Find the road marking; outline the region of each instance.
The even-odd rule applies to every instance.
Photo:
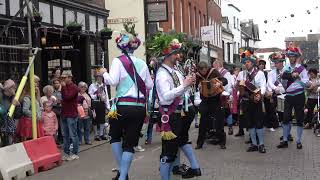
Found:
[[[152,153],[161,149],[161,146],[158,147],[152,150]]]

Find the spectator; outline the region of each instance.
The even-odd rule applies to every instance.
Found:
[[[61,158],[64,160],[69,160],[67,161],[75,160],[79,159],[78,153],[79,147],[79,141],[77,133],[78,112],[77,111],[78,88],[72,81],[72,74],[69,72],[64,73],[61,78],[62,79],[61,83],[62,89],[61,87],[62,103],[61,115],[62,117],[62,126],[64,137],[64,156]],[[72,141],[73,146],[72,150],[72,154],[70,154],[70,138]]]
[[[16,89],[16,85],[14,81],[10,79],[6,81],[5,81],[3,85],[0,89],[0,128],[1,142],[2,142],[1,146],[5,146],[13,144],[14,140],[15,126],[15,119],[19,119],[21,115],[21,107],[19,102],[14,100],[14,97]],[[16,106],[16,107],[13,119],[11,119],[7,118],[7,114],[9,107],[10,109],[11,104],[17,105]]]
[[[44,102],[48,101],[49,103],[54,104],[56,103],[57,99],[54,95],[53,97],[54,88],[52,87],[54,86],[48,85],[43,88],[44,97],[43,95],[40,99],[40,105],[43,109],[44,108],[43,106]]]
[[[49,101],[44,101],[43,104],[44,111],[42,113],[43,127],[44,131],[44,135],[47,136],[54,136],[55,140],[58,128],[58,121],[56,115],[52,110],[52,103]]]
[[[60,79],[61,75],[61,72],[60,67],[57,67],[52,70],[51,79],[49,79],[49,84],[52,85],[54,84],[54,80],[56,79]]]
[[[110,107],[108,93],[106,85],[103,82],[103,77],[101,73],[97,72],[96,71],[95,78],[95,82],[89,86],[89,93],[92,99],[92,106],[94,110],[95,114],[95,118],[93,120],[94,129],[95,133],[95,140],[97,141],[104,140],[108,140],[104,135],[105,121],[106,123],[105,118],[107,111]]]
[[[54,79],[53,82],[53,89],[54,87],[53,95],[57,100],[56,99],[56,103],[53,104],[53,110],[55,113],[57,117],[58,121],[58,131],[57,142],[59,145],[63,143],[63,137],[61,125],[61,103],[62,99],[61,94],[61,87],[60,80],[58,79]]]
[[[30,84],[31,83],[27,82],[24,88],[22,98],[22,116],[19,121],[17,127],[17,135],[21,138],[21,142],[32,138],[32,117],[31,102]],[[39,102],[36,98],[36,109],[37,129],[37,137],[41,137],[44,136],[43,126],[43,122],[41,120],[41,111],[39,103]],[[39,91],[35,91],[36,95],[37,98]]]
[[[80,103],[79,103],[83,108],[85,113],[85,117],[84,118],[80,118],[78,124],[78,129],[79,143],[82,144],[82,136],[84,135],[85,144],[90,145],[91,145],[90,138],[91,116],[92,113],[90,107],[91,109],[91,99],[89,95],[86,92],[88,88],[88,86],[85,82],[81,82],[78,84],[79,92],[80,90],[79,95]],[[83,132],[82,134],[82,130],[83,128]]]

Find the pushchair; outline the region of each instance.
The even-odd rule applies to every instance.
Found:
[[[318,137],[320,137],[320,115],[319,117],[320,112],[318,111],[320,111],[319,107],[320,103],[319,98],[319,92],[317,92],[317,107],[315,111],[314,116],[312,119],[313,129],[314,134]]]

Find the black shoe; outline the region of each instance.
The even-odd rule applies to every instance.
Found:
[[[253,152],[258,151],[258,146],[254,145],[250,146],[247,150],[247,152]]]
[[[302,143],[297,143],[297,149],[302,149],[303,148]]]
[[[288,148],[288,142],[287,141],[284,141],[280,142],[280,144],[276,147],[280,149],[281,148]]]
[[[183,164],[179,166],[174,166],[172,170],[173,174],[176,175],[181,175],[186,172],[189,168],[187,165]]]
[[[259,152],[262,153],[266,153],[266,150],[264,145],[260,145],[259,148]]]
[[[108,140],[108,138],[104,136],[100,136],[100,139],[103,140]]]
[[[203,145],[199,145],[199,144],[194,148],[197,149],[202,149],[203,147]]]
[[[220,140],[218,139],[213,139],[208,142],[213,145],[217,145],[220,144]]]
[[[100,137],[96,136],[98,137],[95,137],[95,141],[101,141]]]
[[[220,145],[221,150],[222,149],[226,149],[226,145]]]
[[[291,142],[294,140],[291,134],[288,136],[288,141],[292,141]],[[280,139],[280,141],[283,141],[283,136],[281,136]]]
[[[114,180],[118,180],[120,176],[120,173],[117,169],[116,173],[117,172],[116,176],[113,178],[111,179]]]
[[[228,135],[233,135],[233,128],[231,127],[229,127]]]
[[[244,130],[240,131],[236,134],[235,133],[235,137],[240,137],[245,135],[243,131]]]
[[[189,168],[186,172],[182,174],[182,178],[185,179],[187,179],[195,177],[201,176],[201,172],[200,168],[196,169],[193,169]]]
[[[195,123],[195,128],[199,128],[199,124],[197,123]]]

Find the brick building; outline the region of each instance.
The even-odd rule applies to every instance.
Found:
[[[191,36],[196,40],[201,40],[200,33],[201,26],[205,26],[212,25],[214,28],[214,37],[210,43],[210,52],[211,60],[217,59],[222,60],[223,55],[222,48],[222,27],[221,4],[221,0],[168,0],[168,22],[163,22],[159,23],[159,27],[165,32],[172,30],[179,32],[184,32]],[[206,51],[207,46],[203,43],[204,47],[202,50],[202,53]],[[203,53],[203,57],[206,57],[206,53]]]

